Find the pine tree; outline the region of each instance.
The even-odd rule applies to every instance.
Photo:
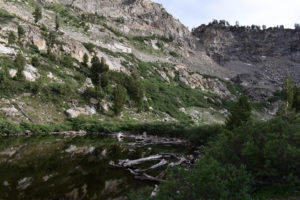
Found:
[[[126,87],[128,91],[130,98],[135,102],[139,112],[140,110],[141,112],[143,105],[144,92],[144,88],[140,80],[136,78],[136,79],[129,77],[127,81],[127,83]]]
[[[17,54],[16,58],[15,56],[14,64],[17,69],[17,78],[18,80],[22,80],[24,78],[23,73],[22,73],[25,67],[26,61],[24,57],[23,58],[22,54],[18,53],[20,54]]]
[[[101,61],[100,73],[102,73],[107,72],[109,69],[109,67],[106,63],[105,57],[104,59],[102,56]]]
[[[85,53],[83,57],[83,60],[82,64],[85,68],[86,67],[88,66],[89,58],[87,54]]]
[[[55,27],[56,31],[58,31],[60,27],[60,20],[58,15],[56,13],[55,22]]]
[[[20,25],[18,25],[18,38],[19,40],[23,37],[25,32],[22,26]]]
[[[91,61],[92,64],[91,69],[91,79],[94,85],[98,86],[100,82],[100,77],[99,77],[100,75],[101,63],[99,59],[96,55],[94,55]]]
[[[100,81],[101,76],[109,70],[109,66],[106,63],[105,59],[102,56],[101,61],[101,63],[99,59],[95,54],[91,62],[92,63],[91,72],[91,78],[94,84],[96,85],[103,84]],[[106,83],[109,81],[104,79],[106,79],[106,77],[104,75],[103,85],[107,86],[106,85]]]
[[[113,109],[115,116],[119,116],[121,113],[124,107],[124,105],[126,101],[126,89],[122,86],[118,84],[114,90],[114,95],[113,93],[114,100]]]
[[[238,127],[251,120],[251,111],[252,109],[247,96],[243,95],[238,99],[238,100],[237,104],[236,102],[230,114],[226,120],[226,127],[231,130],[232,129],[236,127]]]
[[[101,74],[100,81],[101,87],[104,88],[108,85],[109,81],[108,75],[107,72],[105,72]]]
[[[42,8],[40,6],[36,6],[34,12],[32,14],[34,17],[35,23],[36,23],[40,20],[42,19]]]

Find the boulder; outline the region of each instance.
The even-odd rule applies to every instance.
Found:
[[[40,74],[39,74],[37,69],[31,65],[27,64],[25,67],[25,68],[23,72],[24,76],[25,76],[26,80],[33,82],[38,78],[40,77]]]
[[[97,113],[96,109],[94,107],[86,106],[84,107],[78,107],[72,108],[67,110],[66,113],[69,118],[75,118],[79,116],[80,115],[84,115],[89,116],[93,115]]]

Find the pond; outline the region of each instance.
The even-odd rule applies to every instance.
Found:
[[[182,165],[189,167],[193,162],[197,156],[197,151],[186,141],[175,139],[152,136],[147,136],[145,133],[141,135],[135,135],[127,133],[117,133],[109,136],[98,135],[70,138],[55,136],[20,138],[2,138],[0,146],[0,199],[10,200],[25,199],[31,200],[40,199],[66,200],[93,199],[98,200],[127,199],[129,192],[137,191],[149,186],[154,188],[154,186],[165,179],[167,169],[175,166]]]

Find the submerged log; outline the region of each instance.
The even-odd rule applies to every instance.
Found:
[[[149,175],[145,173],[142,174],[144,175],[138,176],[133,177],[138,180],[147,181],[155,182],[162,183],[160,182],[165,182],[165,180],[160,179]]]

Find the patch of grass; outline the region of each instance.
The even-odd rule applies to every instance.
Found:
[[[3,8],[0,8],[0,23],[8,23],[6,22],[10,21],[15,18],[15,15],[13,15],[8,12]]]

